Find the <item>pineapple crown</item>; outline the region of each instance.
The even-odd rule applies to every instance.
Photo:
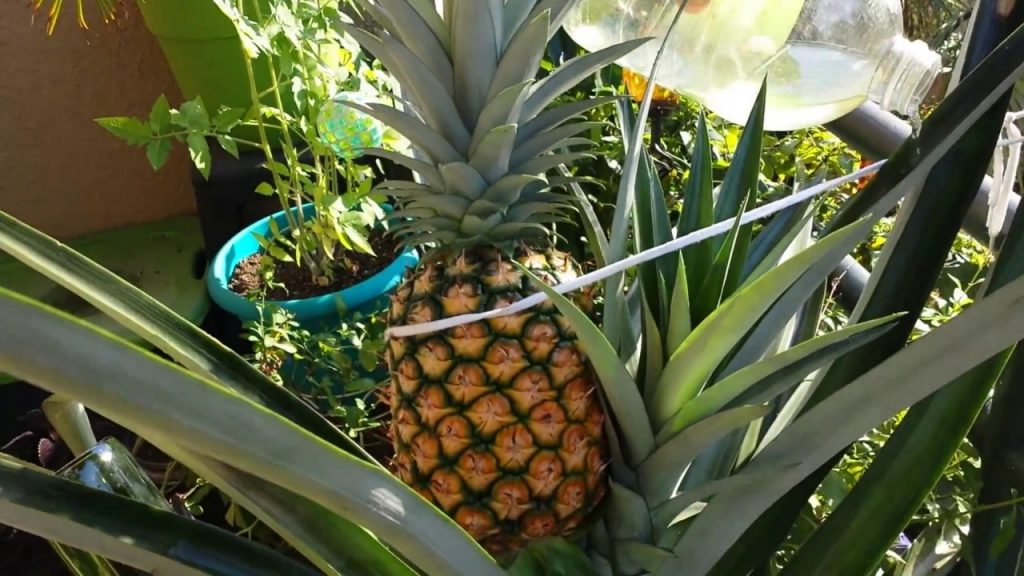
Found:
[[[567,182],[565,177],[549,177],[547,172],[588,155],[572,148],[593,144],[577,135],[602,123],[578,121],[580,115],[617,97],[595,98],[552,106],[554,101],[585,78],[649,40],[640,39],[568,60],[541,79],[536,78],[548,43],[579,0],[444,0],[440,11],[433,0],[354,0],[382,29],[376,34],[345,23],[342,28],[382,62],[399,82],[409,108],[405,111],[381,104],[350,104],[402,133],[419,153],[415,158],[376,148],[367,152],[403,165],[418,175],[417,181],[386,181],[377,188],[397,200],[400,209],[393,213],[393,229],[408,246],[433,242],[453,248],[484,244],[506,246],[516,240],[548,236],[548,224],[559,220],[572,203],[567,196],[552,191]]]

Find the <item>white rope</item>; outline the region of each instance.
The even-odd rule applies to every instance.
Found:
[[[993,182],[991,191],[988,199],[989,211],[986,222],[990,240],[990,248],[992,248],[1005,223],[1011,197],[1021,159],[1023,139],[1021,130],[1016,126],[1015,122],[1024,117],[1024,112],[1006,113],[1000,135],[1000,140],[993,156]]]
[[[690,233],[662,245],[654,247],[579,277],[574,280],[554,286],[556,293],[564,294],[604,280],[628,269],[730,231],[735,226],[736,216],[705,228]],[[511,315],[540,304],[547,300],[547,295],[541,291],[508,306],[481,313],[466,314],[430,322],[389,328],[386,334],[387,338],[402,338],[446,330],[464,324]],[[747,212],[740,216],[740,224],[744,225],[767,217],[873,173],[880,169],[887,161],[882,160],[848,175],[825,182],[798,193]]]

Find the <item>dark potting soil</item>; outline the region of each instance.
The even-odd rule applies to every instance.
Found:
[[[333,281],[326,285],[320,285],[315,282],[309,270],[294,263],[275,260],[274,267],[274,281],[277,285],[267,291],[267,299],[273,301],[309,298],[337,292],[366,280],[389,265],[400,249],[399,240],[383,231],[375,231],[370,234],[368,240],[376,255],[353,252],[346,252],[344,259],[338,258],[338,268],[334,270]],[[264,253],[260,252],[240,261],[233,272],[228,287],[236,293],[243,295],[264,290],[264,284],[261,272],[261,259]]]

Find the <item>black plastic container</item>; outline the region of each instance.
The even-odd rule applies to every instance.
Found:
[[[206,180],[193,165],[191,178],[207,259],[211,259],[233,236],[248,225],[281,209],[277,196],[264,196],[254,192],[260,184],[271,180],[269,171],[263,167],[266,155],[260,150],[242,151],[237,159],[231,156],[215,144],[210,147],[212,159],[210,177]]]

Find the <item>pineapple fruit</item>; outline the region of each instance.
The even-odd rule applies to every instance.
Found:
[[[547,44],[576,0],[448,0],[436,11],[431,0],[357,0],[357,4],[384,29],[378,36],[349,25],[345,30],[382,61],[398,80],[411,109],[405,112],[380,104],[352,104],[401,132],[419,153],[413,158],[378,150],[372,152],[403,164],[419,175],[416,182],[385,182],[380,188],[398,201],[393,228],[410,245],[423,246],[427,254],[394,294],[388,318],[392,326],[410,325],[506,306],[536,291],[514,260],[549,284],[561,283],[578,275],[579,265],[552,247],[550,224],[571,206],[566,195],[554,190],[561,182],[547,173],[580,157],[568,148],[591,144],[576,136],[596,125],[574,119],[611,98],[552,105],[557,98],[583,79],[639,46],[643,41],[630,42],[568,61],[542,79],[536,79]],[[605,494],[608,457],[604,435],[605,420],[596,381],[585,354],[566,321],[552,305],[544,305],[513,315],[413,337],[391,339],[386,354],[390,372],[394,473],[454,519],[493,554],[517,550],[532,539],[573,534]]]
[[[596,391],[597,384],[584,354],[567,324],[553,307],[547,307],[454,328],[445,333],[391,340],[387,354],[392,375],[392,433],[396,451],[394,465],[397,475],[450,515],[492,553],[518,549],[528,539],[573,532],[604,494],[607,455],[603,432],[604,416]],[[391,325],[406,325],[505,306],[535,291],[503,252],[490,246],[437,251],[399,287],[390,311]],[[567,257],[549,248],[534,252],[523,246],[511,256],[550,282],[564,282],[576,276],[576,267]]]

